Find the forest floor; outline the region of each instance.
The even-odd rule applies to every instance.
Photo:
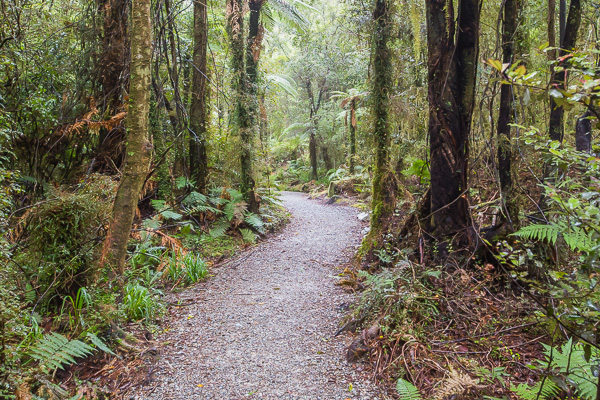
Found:
[[[380,390],[369,382],[367,374],[344,360],[344,350],[351,338],[340,336],[334,338],[340,319],[353,297],[335,285],[340,271],[335,268],[349,260],[360,241],[361,225],[353,208],[325,204],[321,201],[309,200],[305,194],[284,192],[282,196],[283,204],[292,213],[292,220],[281,233],[211,272],[216,276],[178,295],[170,301],[180,300],[189,306],[172,308],[168,328],[155,339],[166,344],[155,367],[149,384],[132,394],[135,399],[308,399],[312,400],[387,399]]]

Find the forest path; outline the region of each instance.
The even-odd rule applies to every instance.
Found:
[[[293,215],[292,220],[280,234],[242,255],[238,260],[215,270],[216,277],[183,293],[181,297],[199,299],[198,303],[180,309],[180,314],[173,316],[171,329],[159,336],[158,340],[170,342],[158,363],[152,382],[135,396],[144,399],[216,399],[223,400],[246,399],[308,399],[313,400],[384,399],[377,389],[345,362],[343,350],[349,339],[342,336],[333,339],[342,312],[339,307],[351,298],[335,285],[334,267],[350,257],[349,247],[359,244],[360,224],[352,208],[326,205],[316,200],[309,200],[305,194],[285,192],[282,196],[283,204]]]

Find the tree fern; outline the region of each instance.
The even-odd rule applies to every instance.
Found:
[[[35,359],[39,360],[41,368],[47,372],[53,371],[57,369],[61,369],[76,362],[76,358],[84,357],[93,353],[94,348],[78,340],[70,340],[58,333],[52,332],[36,342],[30,350],[30,356]]]
[[[422,397],[418,389],[411,383],[401,378],[396,382],[396,389],[399,395],[401,400],[422,400]]]

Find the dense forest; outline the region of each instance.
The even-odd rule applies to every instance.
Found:
[[[352,262],[336,272],[338,284],[357,297],[340,324],[340,332],[350,335],[347,358],[393,399],[600,399],[600,160],[595,136],[600,122],[600,4],[592,0],[57,0],[0,0],[0,389],[0,399],[55,399],[116,398],[145,380],[132,380],[126,389],[111,371],[153,368],[141,337],[164,331],[172,306],[168,295],[211,279],[215,268],[235,256],[252,250],[287,224],[290,218],[278,195],[282,191],[297,191],[335,207],[356,207],[369,222]]]

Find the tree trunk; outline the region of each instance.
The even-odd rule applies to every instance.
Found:
[[[397,190],[397,180],[390,167],[390,101],[389,94],[392,81],[392,54],[389,47],[389,43],[392,36],[392,19],[391,10],[392,4],[390,0],[375,0],[372,17],[375,24],[375,28],[372,39],[373,43],[372,57],[373,73],[371,83],[372,109],[374,125],[373,131],[376,142],[377,150],[372,192],[372,207],[371,230],[368,238],[374,238],[384,230],[387,220],[393,213],[395,206],[395,197]]]
[[[458,7],[459,11],[458,26],[455,26],[453,1],[447,0],[426,0],[426,6],[428,33],[428,81],[431,188],[431,216],[428,229],[433,236],[439,239],[458,233],[464,233],[471,223],[471,219],[466,196],[467,188],[470,126],[475,96],[481,4],[481,0],[460,0]]]
[[[512,185],[511,162],[512,155],[511,148],[511,128],[510,124],[514,122],[514,109],[513,105],[514,99],[513,89],[511,85],[503,84],[501,87],[500,104],[497,127],[498,141],[498,168],[503,207],[506,218],[510,225],[513,225],[513,219],[518,217],[518,211],[512,198]],[[516,47],[517,33],[517,25],[519,16],[520,4],[520,0],[505,0],[503,16],[503,34],[502,32],[503,63],[511,65],[515,62],[514,55]]]
[[[189,151],[191,179],[195,182],[197,190],[202,193],[206,192],[207,179],[208,175],[208,163],[206,147],[207,119],[207,104],[208,100],[207,91],[208,80],[207,61],[208,28],[207,13],[207,5],[205,0],[194,0],[194,41],[192,75],[192,99],[190,109],[190,118],[189,122],[190,138]]]
[[[356,99],[352,99],[350,103],[350,125],[349,130],[350,136],[349,141],[350,139],[350,167],[349,165],[350,174],[354,173],[356,158],[356,123],[357,125],[356,116]]]
[[[130,57],[128,35],[128,2],[123,0],[97,0],[98,10],[103,15],[102,50],[98,63],[99,78],[102,91],[98,104],[104,116],[110,117],[122,110],[124,106],[123,94],[129,83],[129,67]],[[118,167],[122,164],[123,153],[121,148],[125,134],[125,128],[120,124],[111,130],[101,129],[99,133],[98,146],[96,150],[97,158],[95,164],[97,170],[114,165]]]
[[[111,266],[112,272],[108,274],[113,277],[121,277],[124,271],[128,240],[137,205],[149,166],[152,144],[148,141],[149,123],[149,110],[151,74],[152,36],[150,17],[150,0],[132,0],[131,77],[129,95],[129,108],[126,150],[126,158],[122,176],[114,203],[112,219],[102,253],[102,264]]]
[[[577,119],[575,132],[576,138],[576,149],[583,152],[590,153],[592,145],[591,140],[592,124],[591,122],[592,112],[588,110],[581,117]]]
[[[317,148],[315,131],[314,127],[310,134],[309,145],[309,155],[311,167],[311,171],[312,179],[316,180],[318,179],[317,162]]]
[[[580,0],[571,0],[568,17],[563,30],[561,25],[561,31],[559,57],[563,57],[575,48],[576,41],[581,19],[581,5]],[[555,102],[554,97],[550,96],[550,106],[549,135],[552,140],[562,142],[564,135],[564,108]],[[558,89],[564,89],[566,86],[566,77],[567,79],[566,69],[568,61],[560,61],[558,65],[562,67],[560,71],[554,73],[551,84]],[[562,21],[565,19],[566,5],[564,8],[561,0],[561,15],[559,19]]]

